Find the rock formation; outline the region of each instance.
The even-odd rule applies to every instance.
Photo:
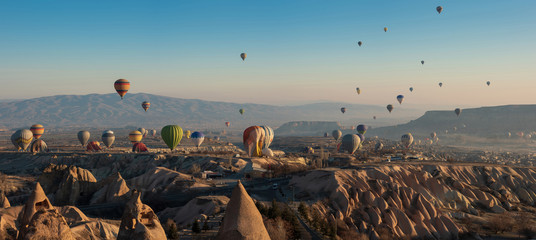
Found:
[[[237,185],[233,190],[230,200],[226,208],[224,219],[216,237],[217,240],[261,240],[265,239],[269,240],[270,238],[264,225],[262,217],[251,198],[246,191],[239,180]]]
[[[167,208],[158,214],[161,220],[173,219],[178,225],[186,226],[187,224],[192,223],[196,219],[200,219],[202,214],[208,216],[219,213],[224,210],[225,206],[229,203],[229,198],[225,196],[201,196],[190,200],[187,204],[182,207],[178,208]]]
[[[87,204],[89,198],[95,190],[97,181],[93,175],[88,170],[73,166],[59,165],[52,164],[44,169],[42,174],[38,180],[43,186],[46,193],[50,194],[54,194],[54,199],[53,201],[55,205],[68,205]]]
[[[140,199],[140,191],[132,190],[130,199],[127,203],[122,217],[117,240],[155,240],[166,239],[166,236],[157,216],[150,207],[142,203]]]
[[[130,190],[125,181],[119,172],[115,172],[117,173],[111,175],[104,180],[100,181],[96,184],[98,190],[92,194],[90,204],[94,204],[116,202],[126,202],[127,194]]]

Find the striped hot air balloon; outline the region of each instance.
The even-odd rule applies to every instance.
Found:
[[[263,128],[259,126],[251,126],[246,129],[243,134],[243,143],[248,156],[253,157],[257,157],[262,156],[262,148],[264,144],[263,144],[265,137],[265,133]]]
[[[33,134],[33,137],[36,139],[38,139],[43,135],[44,131],[44,126],[40,124],[35,124],[31,126],[30,130]]]
[[[201,145],[205,138],[205,135],[203,133],[196,131],[191,134],[191,138],[196,146],[199,147]]]
[[[129,133],[129,141],[130,139],[131,143],[134,143],[141,142],[141,141],[143,137],[142,133],[139,131],[133,131]]]
[[[19,133],[19,131],[15,132],[18,134],[15,137],[15,141],[18,145],[22,151],[26,151],[26,150],[30,145],[33,139],[33,134],[30,130],[26,129],[22,129]]]
[[[164,141],[168,147],[172,150],[179,144],[182,139],[183,135],[183,131],[181,127],[177,125],[169,125],[162,128],[161,132],[161,136]]]
[[[116,81],[115,81],[114,85],[115,89],[120,96],[122,100],[124,96],[130,88],[130,83],[128,80],[124,79],[120,79]]]
[[[141,104],[142,108],[146,111],[144,112],[147,112],[147,110],[150,106],[151,105],[150,102],[146,101],[145,101]]]
[[[272,128],[268,126],[259,126],[264,129],[265,133],[265,135],[263,149],[265,149],[269,148],[269,147],[272,142],[274,138],[274,132]]]
[[[107,131],[104,131],[101,137],[102,137],[102,140],[105,146],[109,148],[111,147],[115,140],[115,136],[113,131],[109,130],[105,130]]]
[[[230,122],[225,122],[226,127],[229,127],[230,126]]]

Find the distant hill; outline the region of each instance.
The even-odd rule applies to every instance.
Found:
[[[479,108],[463,109],[459,117],[453,111],[429,111],[419,118],[411,121],[407,123],[394,126],[374,128],[368,131],[366,135],[376,135],[381,137],[397,139],[403,134],[409,132],[416,136],[427,137],[431,132],[435,132],[439,135],[444,135],[446,130],[451,134],[464,134],[483,137],[503,137],[509,132],[513,133],[521,131],[526,133],[536,131],[536,105],[508,105],[504,106],[484,107]]]
[[[0,110],[0,128],[16,128],[27,127],[37,122],[47,127],[97,127],[101,128],[110,127],[138,126],[149,128],[158,128],[168,124],[177,124],[189,128],[212,129],[223,129],[225,120],[231,122],[230,130],[243,130],[246,126],[255,125],[269,125],[275,128],[286,122],[293,121],[336,121],[351,125],[365,120],[370,122],[373,115],[385,114],[386,110],[381,106],[340,103],[320,103],[295,106],[277,106],[257,104],[244,104],[208,101],[193,99],[184,99],[141,93],[134,94],[128,93],[122,101],[118,95],[114,93],[112,94],[62,95],[7,102],[2,103]],[[408,108],[398,119],[382,119],[384,125],[392,124],[403,119],[410,119],[418,116],[420,111]],[[147,112],[142,111],[141,104],[144,100],[151,101],[151,106]],[[342,106],[348,109],[345,114],[339,113]],[[240,115],[238,111],[241,107],[245,109],[244,115]]]
[[[275,135],[278,136],[323,136],[324,133],[327,132],[331,135],[331,131],[341,129],[341,125],[337,122],[317,121],[301,121],[297,122],[292,122],[286,123],[281,126],[275,130]]]

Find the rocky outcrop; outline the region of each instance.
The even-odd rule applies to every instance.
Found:
[[[128,181],[130,186],[134,188],[138,189],[142,192],[160,193],[172,191],[182,191],[187,189],[191,187],[208,187],[208,185],[196,183],[190,175],[171,170],[163,167],[157,167],[147,171],[146,173],[140,176],[133,178]]]
[[[18,217],[19,227],[19,231],[20,231],[18,239],[57,239],[74,240],[73,236],[67,223],[63,217],[52,205],[48,199],[39,183],[36,183],[34,191],[31,194],[27,202],[22,209]]]
[[[226,208],[224,219],[216,237],[217,240],[230,240],[228,239],[237,240],[241,239],[256,240],[269,240],[270,238],[264,225],[262,217],[251,198],[246,191],[239,180],[237,185],[233,191],[229,202]]]
[[[11,207],[11,206],[8,199],[5,195],[4,191],[1,191],[0,194],[0,207],[3,208],[7,208]]]
[[[127,185],[125,180],[122,178],[121,174],[117,172],[117,173],[113,174],[107,178],[97,183],[97,191],[93,193],[89,204],[95,204],[117,202],[126,202],[128,194],[130,189]]]
[[[72,234],[76,240],[84,240],[88,239],[97,240],[101,240],[116,239],[118,234],[119,227],[115,225],[106,222],[100,221],[90,221],[88,222],[84,222],[71,227]]]
[[[178,208],[167,208],[162,211],[158,214],[161,220],[173,219],[178,225],[186,226],[187,224],[191,223],[196,219],[201,219],[202,215],[208,216],[219,213],[223,211],[229,202],[229,198],[225,196],[201,196],[190,200],[187,204],[182,207]]]
[[[44,169],[38,180],[43,186],[45,192],[54,196],[54,205],[69,205],[86,204],[94,191],[96,190],[96,183],[97,181],[93,175],[88,170],[73,166],[51,164],[51,165]]]
[[[130,199],[126,204],[118,234],[117,240],[155,240],[166,239],[166,236],[157,216],[150,207],[142,203],[140,199],[140,192],[133,190],[131,193]]]

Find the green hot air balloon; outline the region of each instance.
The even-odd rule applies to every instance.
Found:
[[[239,112],[242,116],[243,115],[245,111],[243,110],[245,109],[240,109]]]
[[[161,133],[162,138],[168,147],[172,150],[179,144],[182,138],[183,134],[182,128],[180,126],[176,125],[169,125],[162,128]]]

